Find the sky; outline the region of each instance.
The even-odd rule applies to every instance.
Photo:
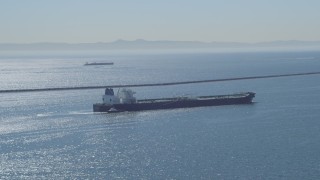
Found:
[[[320,0],[156,0],[31,0],[0,0],[0,43],[25,43],[48,42],[80,43],[111,42],[119,39],[130,40],[140,39],[151,40],[199,41],[208,42],[260,42],[280,40],[320,41]]]

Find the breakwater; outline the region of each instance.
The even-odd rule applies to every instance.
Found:
[[[238,77],[227,78],[217,79],[201,80],[187,81],[175,82],[155,83],[133,84],[116,85],[94,86],[90,86],[68,87],[61,87],[49,88],[27,89],[16,89],[0,90],[0,93],[11,93],[30,92],[51,91],[55,91],[76,90],[96,89],[111,88],[119,88],[132,87],[163,86],[180,85],[187,84],[206,83],[221,82],[230,81],[247,80],[260,79],[273,78],[277,78],[295,76],[317,75],[320,75],[320,72],[307,72],[305,73],[281,74],[273,75],[254,76]]]

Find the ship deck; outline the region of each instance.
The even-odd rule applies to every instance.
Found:
[[[245,97],[251,94],[248,92],[245,93],[241,93],[226,95],[222,95],[206,96],[188,97],[186,96],[170,98],[163,98],[147,99],[137,100],[137,103],[148,103],[163,102],[167,102],[187,100],[208,100],[221,99],[225,99],[240,98]]]

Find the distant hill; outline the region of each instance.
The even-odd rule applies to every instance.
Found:
[[[298,41],[294,40],[290,41],[274,41],[268,42],[250,43],[228,42],[211,42],[189,41],[149,41],[141,39],[138,39],[133,41],[119,40],[112,42],[83,43],[72,44],[70,43],[34,43],[26,44],[4,43],[0,43],[0,51],[15,50],[111,50],[118,49],[116,50],[129,49],[191,49],[214,48],[278,48],[304,48],[308,47],[313,48],[320,48],[320,41]]]

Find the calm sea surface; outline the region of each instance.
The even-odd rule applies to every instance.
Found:
[[[210,95],[249,91],[256,92],[255,104],[249,105],[237,105],[137,112],[127,112],[116,114],[92,113],[92,104],[101,101],[104,89],[0,94],[0,179],[320,179],[320,74],[311,76],[287,77],[270,79],[248,80],[173,86],[133,88],[138,98]],[[104,53],[93,52],[78,54],[67,53],[53,54],[11,53],[0,53],[0,89],[16,89],[58,87],[151,83],[198,80],[248,76],[309,72],[320,71],[320,52],[226,53]],[[114,62],[114,66],[83,66],[84,62]]]

